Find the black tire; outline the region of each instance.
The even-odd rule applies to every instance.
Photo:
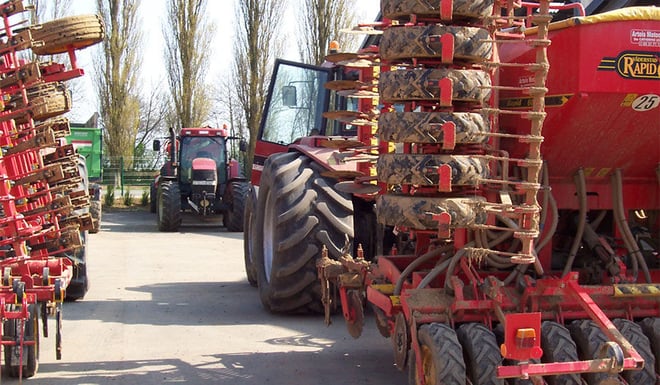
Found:
[[[257,272],[254,257],[254,253],[256,234],[257,229],[262,229],[264,224],[257,224],[256,219],[257,196],[254,186],[250,185],[247,194],[245,202],[245,209],[243,217],[244,221],[243,227],[244,231],[243,243],[244,245],[244,261],[247,279],[250,285],[257,288]]]
[[[439,182],[438,168],[447,165],[451,168],[452,179],[450,183],[454,186],[465,185],[476,185],[489,176],[488,164],[486,160],[469,156],[455,155],[413,154],[383,154],[378,157],[376,168],[378,180],[391,185],[400,184],[410,184],[426,186],[437,186]]]
[[[38,55],[53,55],[67,52],[70,46],[76,49],[81,49],[101,42],[105,36],[105,30],[103,22],[100,16],[96,15],[82,15],[61,18],[30,27],[33,41],[41,41],[44,45],[32,47],[32,51]]]
[[[181,212],[181,196],[178,183],[169,181],[164,181],[159,184],[158,195],[158,203],[157,218],[159,231],[166,232],[173,232],[178,231],[182,221]]]
[[[479,70],[461,70],[441,68],[437,69],[424,69],[400,70],[380,73],[379,92],[382,102],[394,103],[419,100],[436,101],[440,99],[441,95],[440,88],[437,82],[443,79],[451,79],[453,84],[452,100],[473,103],[482,103],[487,100],[490,95],[490,78],[486,72]]]
[[[89,233],[95,234],[99,232],[101,227],[102,215],[102,204],[101,200],[91,200],[90,205],[89,211],[91,216],[93,220],[93,227],[89,231]]]
[[[154,181],[150,185],[150,198],[149,196],[150,202],[150,212],[153,213],[157,213],[157,194],[158,192]]]
[[[384,18],[393,19],[402,19],[407,20],[413,15],[438,18],[440,14],[440,6],[443,0],[432,0],[428,1],[410,0],[381,0],[381,10]],[[453,15],[457,18],[464,18],[477,19],[492,15],[494,0],[453,0]]]
[[[438,228],[438,222],[434,220],[430,214],[438,214],[447,213],[451,215],[452,221],[449,227],[456,228],[462,228],[485,223],[488,214],[477,209],[483,199],[478,197],[454,198],[423,197],[386,194],[377,197],[376,208],[378,223],[389,226],[398,226],[422,230],[426,229],[433,230]]]
[[[439,323],[421,325],[418,331],[418,338],[422,355],[423,370],[427,384],[460,385],[465,385],[467,380],[466,371],[466,366],[463,357],[462,348],[458,340],[456,333],[447,325]],[[416,368],[416,364],[412,364],[409,369],[413,371],[413,378],[414,383],[418,384]]]
[[[84,298],[89,288],[89,281],[86,268],[87,258],[87,250],[88,234],[85,232],[81,232],[81,238],[83,245],[75,251],[71,259],[73,263],[72,278],[65,292],[65,301],[76,301]]]
[[[541,347],[543,351],[543,355],[541,361],[545,363],[579,361],[576,344],[571,338],[570,332],[562,325],[558,323],[550,321],[545,321],[542,323],[541,336]],[[549,376],[543,377],[549,385],[581,385],[582,383],[579,374],[564,374],[566,375]]]
[[[265,308],[273,312],[284,313],[322,313],[321,291],[315,264],[321,253],[323,245],[327,246],[330,258],[338,258],[347,237],[351,243],[353,238],[353,210],[351,200],[345,195],[333,189],[335,182],[320,175],[326,170],[306,156],[296,153],[284,153],[271,156],[264,165],[258,199],[256,223],[263,226],[256,231],[254,254],[257,270],[258,284],[261,301]]]
[[[35,345],[25,345],[23,350],[24,360],[24,364],[22,368],[22,376],[25,378],[33,377],[38,371],[39,359],[39,329],[38,325],[39,321],[38,306],[33,304],[28,306],[29,317],[25,322],[24,337],[24,341],[35,341]],[[5,369],[11,377],[19,377],[20,365],[12,365],[12,355],[16,363],[18,362],[19,352],[18,346],[13,346],[5,345],[4,349]],[[3,328],[4,336],[9,338],[18,340],[20,337],[20,324],[18,320],[14,319],[8,319],[4,321]]]
[[[580,360],[591,360],[598,357],[599,350],[602,344],[606,343],[608,339],[595,322],[590,320],[575,320],[568,325],[571,336],[575,342]],[[614,374],[606,373],[583,373],[583,377],[589,385],[609,385],[619,383],[618,376]]]
[[[379,49],[382,60],[389,61],[418,58],[442,58],[442,44],[440,40],[431,36],[452,35],[454,42],[454,59],[469,62],[482,62],[488,60],[492,54],[492,44],[487,42],[490,38],[489,32],[485,29],[480,28],[456,26],[445,26],[438,24],[432,24],[425,26],[401,27],[384,29]]]
[[[390,112],[381,114],[378,121],[378,137],[383,141],[399,143],[425,143],[440,144],[445,142],[442,124],[450,121],[456,125],[456,143],[484,144],[489,138],[484,134],[490,132],[488,119],[484,115],[477,113],[453,112]]]
[[[628,384],[643,385],[656,385],[656,377],[655,370],[656,358],[653,353],[649,339],[645,336],[641,327],[637,324],[629,320],[623,319],[614,319],[613,323],[621,333],[641,356],[645,362],[644,368],[640,370],[625,370],[622,375]]]
[[[506,381],[497,378],[497,368],[503,360],[494,333],[483,325],[478,323],[468,323],[460,326],[456,331],[457,337],[460,342],[462,347],[467,376],[473,385],[504,385]]]
[[[244,222],[245,202],[249,187],[248,181],[233,181],[228,185],[223,198],[223,201],[231,207],[223,213],[225,226],[229,232],[244,232]]]
[[[652,351],[656,359],[655,364],[655,369],[656,373],[660,374],[660,318],[646,318],[639,323],[644,333],[647,337],[651,345]]]

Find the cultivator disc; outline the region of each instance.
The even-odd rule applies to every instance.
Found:
[[[72,261],[67,257],[82,245],[80,232],[92,228],[92,220],[88,213],[89,201],[79,170],[79,159],[73,147],[65,144],[64,139],[70,133],[68,120],[57,117],[71,110],[71,97],[64,81],[83,75],[82,69],[76,67],[75,50],[97,43],[104,38],[104,27],[99,17],[94,15],[64,18],[25,29],[14,30],[27,9],[21,1],[13,0],[0,4],[0,14],[4,21],[2,33],[8,42],[0,45],[0,72],[2,76],[0,87],[3,103],[0,116],[0,269],[3,273],[0,288],[0,317],[3,321],[2,345],[5,352],[5,366],[13,377],[32,377],[38,369],[39,319],[45,320],[46,313],[60,313],[65,290],[72,277]],[[19,56],[19,52],[29,50],[36,54],[48,55],[68,52],[69,64],[29,62]],[[61,351],[60,321],[58,317],[57,350]]]

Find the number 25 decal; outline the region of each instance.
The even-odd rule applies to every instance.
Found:
[[[648,111],[654,109],[660,105],[660,96],[653,94],[646,94],[638,97],[632,102],[632,108],[636,111]]]

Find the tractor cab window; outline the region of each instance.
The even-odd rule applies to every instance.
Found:
[[[271,90],[261,134],[261,140],[286,145],[293,143],[296,139],[318,133],[324,132],[324,119],[322,114],[326,107],[329,93],[324,87],[329,75],[328,70],[324,68],[310,66],[297,63],[292,63],[279,60],[273,75],[275,77],[271,84]]]
[[[192,163],[195,158],[208,158],[214,160],[218,169],[218,175],[219,181],[224,181],[225,170],[222,166],[225,162],[225,147],[224,138],[220,137],[203,137],[205,136],[196,137],[185,136],[181,138],[180,148],[181,148],[180,160],[182,181],[186,183],[190,182],[192,175]]]

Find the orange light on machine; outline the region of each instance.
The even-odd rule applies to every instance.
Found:
[[[329,43],[329,53],[331,54],[338,53],[339,51],[339,43],[336,41],[334,40]]]
[[[538,359],[542,356],[543,352],[540,346],[541,328],[541,313],[536,312],[534,313],[511,313],[505,315],[504,332],[504,343],[500,346],[503,358],[519,361],[528,361],[531,359]]]
[[[535,329],[531,328],[520,328],[522,329],[517,329],[515,339],[517,347],[521,349],[528,349],[534,347],[536,340],[536,333]]]

